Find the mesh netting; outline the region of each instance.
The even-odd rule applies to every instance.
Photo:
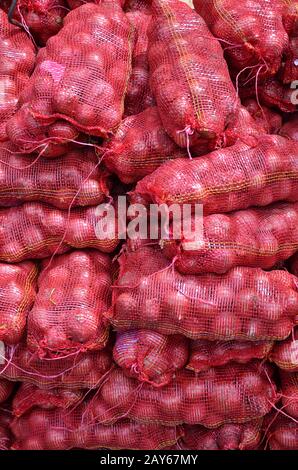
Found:
[[[80,250],[54,258],[49,266],[47,260],[43,261],[41,274],[38,279],[38,291],[33,308],[29,314],[27,324],[27,344],[32,351],[37,350],[41,357],[57,353],[73,352],[100,349],[106,345],[108,338],[108,326],[103,316],[110,304],[111,268],[111,261],[108,256],[93,250],[78,251]]]
[[[283,411],[284,411],[296,420],[296,424],[298,424],[298,372],[280,371],[281,386]]]
[[[41,158],[33,164],[31,156],[19,155],[12,145],[3,142],[0,146],[0,206],[14,206],[26,201],[36,201],[48,203],[61,209],[67,209],[72,203],[72,207],[95,205],[104,201],[109,192],[109,182],[107,172],[99,168],[99,163],[94,151],[87,149],[73,148],[63,157],[53,160]]]
[[[236,266],[259,267],[266,269],[271,268],[279,262],[287,259],[298,250],[298,234],[296,228],[298,224],[298,203],[288,204],[284,202],[267,207],[258,209],[253,208],[226,214],[212,214],[203,218],[204,234],[202,240],[194,242],[182,232],[181,240],[162,240],[161,244],[165,255],[170,259],[175,258],[175,266],[180,273],[193,274],[208,272],[223,273]]]
[[[113,1],[121,6],[124,6],[125,0],[66,0],[70,8],[73,9],[77,8],[82,5],[88,3],[103,4],[108,2],[109,1]]]
[[[127,17],[136,30],[136,40],[133,52],[132,65],[132,73],[129,82],[127,92],[125,99],[125,114],[126,116],[138,114],[155,103],[149,85],[149,67],[147,51],[148,51],[148,39],[147,32],[149,24],[151,20],[151,16],[145,13],[138,11],[131,12],[127,13]]]
[[[34,66],[35,58],[35,53],[34,46],[25,32],[9,23],[6,13],[0,10],[0,63],[1,61],[0,71],[0,141],[7,140],[6,129],[6,123],[15,112],[19,96],[21,92],[26,85]]]
[[[12,419],[12,416],[10,410],[7,410],[5,404],[2,409],[2,407],[0,407],[0,451],[3,450],[7,450],[9,449],[11,444],[11,440],[10,423]]]
[[[263,71],[267,74],[274,75],[278,70],[281,64],[281,57],[284,50],[287,45],[288,37],[284,29],[282,21],[282,7],[281,3],[274,0],[243,0],[240,2],[233,0],[194,0],[194,5],[196,10],[205,20],[214,36],[223,40],[223,45],[226,50],[226,56],[232,66],[238,70],[242,70],[246,67],[259,66],[263,66]]]
[[[264,135],[259,141],[257,146],[250,148],[244,144],[238,143],[232,147],[213,152],[207,156],[190,161],[186,159],[179,159],[165,163],[156,171],[139,182],[136,187],[136,194],[148,201],[171,204],[199,203],[204,204],[204,216],[212,213],[229,212],[234,210],[243,209],[253,205],[265,206],[278,200],[297,201],[298,193],[297,144],[281,137]]]
[[[274,343],[267,341],[222,341],[194,340],[190,344],[190,356],[187,368],[196,372],[200,372],[210,368],[224,365],[230,362],[247,363],[253,359],[263,359],[267,357]]]
[[[28,261],[15,265],[0,263],[0,340],[8,344],[17,344],[21,339],[25,331],[27,316],[35,298],[36,290],[37,266],[33,263]]]
[[[265,368],[258,362],[253,362],[246,366],[236,364],[213,368],[196,375],[188,371],[181,371],[176,374],[176,378],[169,384],[160,389],[145,383],[141,384],[137,381],[128,377],[120,370],[116,369],[110,373],[108,378],[102,386],[100,396],[95,396],[88,405],[88,412],[91,422],[104,423],[114,422],[124,416],[142,422],[157,423],[170,426],[182,423],[191,424],[201,424],[209,428],[217,427],[222,424],[233,422],[238,423],[250,421],[261,417],[270,411],[272,404],[276,402],[277,398],[275,387],[269,381],[270,370]]]
[[[153,0],[152,5],[153,18],[148,32],[149,42],[148,54],[150,69],[150,86],[157,103],[163,124],[167,132],[179,146],[185,147],[199,144],[201,139],[212,142],[214,148],[218,140],[224,133],[225,128],[238,106],[238,101],[219,42],[213,37],[203,19],[185,4],[174,0]]]
[[[67,389],[89,389],[97,387],[101,380],[110,369],[112,365],[112,357],[109,349],[80,353],[64,357],[44,358],[40,359],[36,353],[32,353],[24,344],[19,344],[12,352],[10,348],[6,347],[5,362],[2,369],[0,367],[0,376],[4,377],[12,381],[30,383],[44,389],[60,388]]]
[[[293,114],[289,120],[282,127],[279,134],[291,140],[297,141],[298,143],[298,114]]]
[[[126,9],[124,10],[129,12],[139,10],[143,12],[145,11],[150,13],[151,9],[152,0],[125,0],[124,7]]]
[[[291,258],[290,268],[290,272],[292,273],[298,277],[298,253]]]
[[[120,275],[113,292],[113,310],[109,314],[112,323],[118,330],[139,329],[151,329],[162,334],[182,334],[193,339],[226,340],[264,340],[283,339],[288,337],[293,327],[298,321],[297,311],[298,293],[297,278],[285,271],[279,270],[267,272],[257,268],[237,267],[223,275],[209,274],[194,276],[181,274],[169,267],[169,263],[157,248],[145,247],[137,251],[122,255],[120,259]]]
[[[66,413],[58,410],[54,411],[38,410],[34,410],[26,416],[14,420],[11,427],[15,438],[13,449],[22,450],[65,450],[73,448],[96,449],[102,448],[115,449],[119,449],[156,450],[173,445],[183,433],[182,427],[165,427],[154,424],[143,424],[125,420],[109,426],[97,424],[91,425],[84,422],[84,413],[85,409],[83,405],[81,408],[72,413]]]
[[[286,340],[280,342],[276,342],[271,352],[269,357],[271,361],[275,363],[280,369],[291,370],[298,370],[298,329],[296,328],[293,334],[289,336]]]
[[[147,382],[159,387],[171,382],[177,370],[181,369],[186,365],[188,358],[188,340],[182,336],[177,335],[165,336],[149,330],[141,330],[139,331],[131,331],[123,333],[118,333],[113,352],[114,361],[122,368],[126,375],[136,378],[142,382]]]
[[[185,435],[181,437],[173,449],[178,450],[252,450],[257,447],[261,439],[261,432],[262,420],[257,420],[249,423],[241,424],[225,424],[214,430],[207,429],[201,426],[191,425],[184,425],[184,431]]]
[[[298,79],[298,68],[297,64],[298,56],[298,32],[297,33],[297,37],[290,38],[288,47],[285,54],[285,61],[284,66],[282,72],[282,79],[283,83],[290,84]],[[296,30],[298,31],[298,25]],[[298,19],[296,23],[298,24]]]
[[[14,416],[20,417],[29,411],[34,408],[40,408],[49,409],[61,408],[65,410],[71,407],[83,399],[83,392],[76,390],[58,390],[60,389],[46,390],[40,389],[32,384],[22,383],[18,389],[13,399],[12,405],[12,409]]]
[[[14,386],[14,384],[6,379],[0,378],[0,403],[2,403],[6,401],[9,397],[10,396]]]
[[[52,124],[58,119],[63,119],[69,122],[82,131],[91,134],[106,137],[117,127],[121,120],[124,106],[124,97],[131,69],[131,58],[133,38],[133,29],[121,8],[114,2],[107,2],[103,5],[86,4],[70,12],[64,20],[64,25],[60,32],[48,41],[46,47],[39,52],[35,69],[20,104],[27,105],[28,111],[36,120],[37,125]],[[8,124],[10,139],[16,144],[22,146],[25,139],[34,147],[35,143],[24,120],[21,125],[18,111]]]
[[[269,78],[262,83],[258,84],[257,89],[257,97],[261,103],[269,107],[273,107],[280,111],[288,113],[296,111],[296,106],[293,102],[292,98],[293,92],[289,85],[284,85],[275,78]],[[251,85],[253,86],[241,87],[239,90],[240,95],[243,100],[247,98],[252,98],[256,99],[256,85]]]
[[[30,202],[17,207],[4,209],[0,209],[0,260],[8,262],[16,262],[32,258],[40,259],[48,257],[55,253],[63,253],[67,251],[71,248],[84,248],[88,247],[98,249],[104,252],[113,252],[118,244],[118,240],[107,237],[106,239],[99,239],[96,235],[96,227],[99,220],[97,213],[96,207],[82,208],[72,209],[69,215],[67,211],[56,209],[48,205],[35,202]]]
[[[297,37],[298,35],[298,9],[297,0],[282,0],[283,4],[283,23],[286,30],[290,36],[294,36]]]
[[[280,415],[276,418],[275,418],[269,430],[268,435],[268,443],[270,450],[297,450],[298,446],[298,424],[291,419],[285,417]]]
[[[267,133],[274,134],[278,133],[282,126],[282,116],[277,112],[265,106],[260,107],[256,99],[250,98],[243,101],[243,104],[255,120]]]
[[[14,12],[13,18],[25,26],[26,30],[29,30],[39,45],[45,45],[48,39],[52,36],[58,33],[62,26],[64,17],[67,13],[66,2],[63,0],[18,0],[16,8]],[[2,7],[8,12],[11,2],[10,0],[4,0]]]
[[[106,144],[107,151],[104,156],[104,162],[109,169],[115,173],[125,183],[130,183],[135,182],[154,171],[165,161],[187,156],[187,153],[176,145],[169,137],[164,130],[156,107],[151,107],[137,115],[128,117],[123,120],[111,141]]]

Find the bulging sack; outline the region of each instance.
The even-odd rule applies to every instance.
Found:
[[[32,258],[39,259],[46,258],[54,254],[60,254],[70,250],[72,248],[95,248],[101,251],[110,253],[114,251],[120,241],[115,238],[110,238],[110,236],[103,238],[98,237],[96,227],[100,220],[97,211],[97,207],[78,208],[72,209],[70,213],[65,210],[59,210],[48,205],[37,202],[28,202],[20,206],[10,208],[0,209],[0,260],[7,262],[17,262]]]
[[[19,28],[10,24],[6,13],[0,9],[0,91],[1,95],[0,112],[0,141],[7,141],[6,126],[7,121],[12,117],[16,110],[19,97],[21,92],[28,83],[29,78],[33,70],[35,59],[35,51],[34,46],[27,34]]]
[[[37,121],[41,126],[45,124],[49,125],[60,119],[65,120],[81,131],[93,135],[106,137],[114,131],[121,121],[124,108],[124,98],[131,70],[131,59],[133,39],[133,28],[117,3],[113,2],[107,2],[102,5],[86,4],[70,12],[65,19],[63,27],[58,34],[49,39],[45,48],[41,49],[38,54],[36,66],[27,88],[20,101],[20,105],[27,107],[28,111]],[[13,134],[12,130],[17,128],[21,108],[8,124],[8,130],[11,140],[17,145],[23,146],[23,133],[26,133],[26,123],[23,132]],[[32,140],[28,131],[28,144]],[[37,144],[32,141],[32,147]]]
[[[294,202],[298,200],[298,172],[297,161],[298,151],[296,143],[279,136],[265,135],[260,137],[257,145],[252,148],[240,142],[231,147],[215,151],[204,157],[192,160],[180,159],[164,163],[158,170],[147,176],[137,184],[135,194],[139,201],[172,204],[203,204],[204,216],[214,213],[229,212],[254,206],[265,206],[280,200]]]
[[[149,43],[148,54],[150,69],[150,86],[157,103],[162,122],[166,131],[177,144],[183,148],[200,144],[201,139],[214,148],[222,137],[227,125],[233,117],[239,105],[239,101],[230,77],[227,65],[219,42],[213,37],[203,19],[185,4],[174,0],[152,0],[152,21],[148,31]]]
[[[268,358],[277,365],[279,369],[290,371],[298,371],[298,330],[296,327],[294,331],[285,341],[276,342]]]
[[[38,353],[40,357],[55,355],[64,355],[68,352],[75,352],[101,349],[106,346],[109,334],[108,325],[103,315],[110,306],[111,268],[111,261],[109,256],[93,250],[79,250],[54,258],[49,265],[46,259],[42,264],[42,268],[38,281],[38,291],[34,305],[29,314],[27,325],[27,342],[29,349]]]
[[[298,291],[297,278],[285,271],[279,270],[267,272],[257,268],[237,267],[222,275],[210,274],[196,275],[183,275],[174,270],[159,250],[152,247],[144,247],[134,252],[122,255],[120,259],[120,273],[113,292],[113,307],[108,314],[113,325],[118,330],[125,331],[132,329],[151,329],[164,335],[181,334],[193,339],[224,340],[280,340],[288,337],[294,325],[298,323],[297,309],[298,301]]]
[[[298,424],[292,419],[279,414],[276,416],[271,416],[271,424],[267,436],[269,448],[271,450],[297,450],[298,446]]]
[[[2,403],[6,401],[9,398],[14,387],[14,384],[6,379],[0,378],[0,403]]]
[[[298,420],[298,372],[280,371],[281,388],[282,398],[282,405],[283,405],[282,409],[291,417]]]
[[[52,160],[41,158],[33,164],[31,156],[19,155],[15,147],[8,143],[2,143],[0,147],[0,207],[11,207],[27,201],[35,201],[47,203],[61,209],[68,209],[70,205],[74,207],[79,206],[90,206],[102,203],[109,194],[109,181],[107,171],[99,167],[99,161],[95,154],[94,150],[77,148],[74,147],[63,157]]]
[[[280,130],[280,135],[294,141],[298,142],[298,114],[294,114],[292,115],[291,115],[289,120],[284,124]]]
[[[164,386],[172,380],[178,370],[183,368],[186,365],[188,357],[188,341],[185,337],[177,335],[165,336],[149,330],[137,330],[117,334],[116,341],[113,350],[113,356],[114,360],[127,376],[135,378],[142,382],[147,382],[157,387]]]
[[[197,340],[190,341],[190,354],[189,361],[186,368],[198,373],[211,367],[216,367],[224,365],[231,362],[245,364],[254,359],[263,359],[267,357],[274,343],[269,341],[219,341]]]
[[[21,339],[25,332],[27,317],[35,299],[36,293],[36,282],[38,271],[37,267],[32,261],[26,261],[15,265],[0,263],[0,340],[10,345],[16,345]],[[3,363],[2,359],[0,356],[0,362]]]
[[[257,123],[264,129],[266,133],[273,134],[278,134],[282,126],[282,115],[276,111],[268,107],[262,105],[261,108],[256,99],[252,98],[247,98],[249,99],[243,100],[243,104]]]
[[[95,396],[88,405],[87,412],[89,419],[93,422],[105,424],[116,421],[124,416],[140,422],[151,423],[173,426],[183,423],[188,424],[200,424],[209,428],[214,428],[226,423],[238,423],[247,422],[261,417],[268,413],[277,399],[275,386],[269,380],[270,371],[259,362],[253,362],[244,366],[236,364],[211,369],[196,375],[188,371],[180,371],[171,383],[160,389],[144,383],[140,385],[138,381],[127,377],[119,368],[111,372],[102,387],[100,396]]]

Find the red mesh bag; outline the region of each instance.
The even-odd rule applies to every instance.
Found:
[[[145,424],[132,422],[127,420],[121,421],[109,426],[97,424],[90,424],[83,421],[84,417],[85,406],[84,405],[72,413],[66,413],[62,410],[49,411],[45,410],[34,410],[30,413],[20,418],[14,420],[11,426],[15,439],[13,445],[13,449],[20,450],[65,450],[74,448],[93,449],[103,448],[108,449],[157,450],[175,444],[178,439],[183,435],[183,427],[164,427],[157,424]]]
[[[283,6],[283,23],[285,28],[289,35],[298,36],[298,8],[297,1],[295,0],[282,0]]]
[[[298,59],[298,32],[297,37],[293,37],[289,39],[289,44],[285,54],[285,63],[283,67],[282,74],[282,79],[283,83],[290,84],[293,82],[298,80],[298,65],[297,67]],[[298,25],[298,19],[297,22]]]
[[[147,108],[154,105],[154,99],[151,92],[149,84],[149,75],[148,50],[148,39],[147,32],[149,24],[151,20],[151,15],[139,11],[127,12],[127,17],[136,30],[136,43],[133,51],[132,66],[132,73],[129,82],[125,102],[125,115],[128,116],[138,114]]]
[[[11,443],[11,438],[12,438],[10,430],[10,423],[12,419],[12,416],[10,410],[7,410],[0,407],[0,451],[3,450],[9,450]]]
[[[257,66],[263,66],[262,70],[267,74],[274,75],[280,67],[282,54],[288,43],[288,37],[284,29],[282,21],[282,5],[275,0],[256,0],[252,2],[249,0],[242,0],[240,3],[233,0],[194,0],[194,5],[196,10],[204,19],[215,37],[223,40],[227,58],[232,67],[238,70],[242,70],[246,67],[250,67],[255,66],[257,72]],[[227,48],[227,44],[231,46]]]
[[[267,341],[221,341],[195,340],[190,343],[190,356],[187,368],[196,372],[200,372],[210,368],[224,365],[230,362],[247,363],[253,359],[263,359],[267,357],[274,343]]]
[[[6,346],[6,360],[2,370],[0,368],[0,375],[12,381],[30,383],[44,389],[60,388],[67,389],[89,389],[97,387],[101,380],[110,369],[112,365],[112,358],[109,349],[81,353],[69,356],[70,357],[39,358],[35,351],[33,354],[24,344],[20,344],[12,351]]]
[[[102,6],[86,4],[70,12],[64,20],[64,25],[58,34],[49,39],[45,48],[40,50],[34,72],[20,102],[40,125],[53,124],[56,120],[64,119],[83,132],[99,136],[106,137],[115,130],[121,121],[124,107],[124,97],[131,69],[131,54],[133,38],[133,28],[117,3],[106,1]],[[21,128],[19,114],[22,109],[9,121],[7,129],[11,140],[17,145],[22,146],[24,140],[32,143],[32,149],[36,144],[35,137],[30,136],[30,130],[25,121]]]
[[[224,134],[225,129],[236,110],[239,104],[219,42],[213,37],[203,19],[198,15],[186,4],[172,0],[152,0],[152,21],[148,32],[149,40],[148,54],[150,69],[150,86],[157,103],[161,118],[166,131],[179,146],[186,147],[195,145],[200,143],[201,139],[215,148],[218,141]]]
[[[258,98],[260,102],[268,107],[272,107],[276,108],[280,111],[288,113],[296,111],[296,105],[292,101],[293,89],[291,89],[289,85],[284,85],[275,78],[269,78],[262,83],[258,84],[257,88]],[[256,99],[256,84],[246,87],[240,87],[239,93],[242,100],[248,98],[252,98]]]
[[[170,138],[164,130],[156,107],[150,107],[141,113],[134,116],[130,116],[124,119],[113,137],[105,146],[104,162],[109,170],[117,174],[120,180],[127,184],[137,181],[156,170],[165,161],[187,156],[186,152],[178,147]]]
[[[295,421],[298,425],[298,372],[280,371],[281,386],[282,398],[282,409],[292,417],[297,420]]]
[[[261,439],[261,432],[262,420],[258,420],[243,424],[225,424],[216,429],[212,430],[196,425],[185,425],[184,428],[185,435],[180,438],[175,447],[178,450],[252,450],[257,447]]]
[[[28,261],[15,265],[0,263],[0,340],[8,344],[17,344],[21,339],[24,333],[28,314],[35,299],[36,291],[37,266],[32,262]]]
[[[26,33],[17,27],[10,24],[6,14],[0,9],[0,92],[1,96],[0,107],[0,141],[7,140],[6,127],[6,123],[15,112],[19,96],[21,92],[26,85],[34,66],[35,58],[35,51],[34,46]]]
[[[298,253],[292,257],[290,264],[290,272],[294,274],[294,275],[298,277]]]
[[[264,135],[253,149],[239,142],[232,147],[215,151],[205,157],[193,160],[181,159],[164,163],[159,169],[139,182],[136,187],[136,194],[141,200],[170,204],[204,203],[204,215],[231,211],[246,208],[253,205],[265,206],[278,200],[297,201],[298,193],[297,144],[281,137]]]
[[[63,157],[52,160],[40,158],[37,162],[32,164],[32,157],[18,154],[14,147],[7,143],[2,143],[0,147],[0,206],[14,206],[26,201],[36,201],[48,203],[61,209],[68,209],[70,205],[74,206],[89,206],[98,204],[104,201],[109,192],[109,182],[107,172],[102,169],[93,150],[85,150],[74,148]]]
[[[297,279],[286,271],[278,270],[267,272],[257,268],[237,267],[223,275],[209,274],[194,276],[180,274],[168,266],[168,262],[158,250],[148,246],[132,253],[123,254],[120,259],[120,274],[113,293],[113,309],[109,314],[112,323],[118,330],[139,329],[151,329],[162,334],[182,334],[193,339],[226,340],[266,340],[283,339],[288,337],[294,325],[298,323],[297,309],[298,295]]]
[[[49,266],[46,259],[42,265],[42,270],[38,280],[38,293],[33,307],[28,316],[27,329],[27,342],[30,349],[39,353],[40,357],[60,353],[91,350],[101,349],[106,345],[108,338],[108,326],[103,316],[110,304],[111,268],[111,261],[108,256],[92,250],[78,251],[56,257]]]
[[[173,378],[177,370],[181,369],[186,365],[188,358],[188,342],[185,337],[177,335],[165,336],[149,330],[141,330],[139,331],[131,331],[118,334],[113,351],[113,357],[115,362],[122,368],[126,375],[137,379],[142,382],[147,382],[158,387],[168,384]]]
[[[265,106],[260,107],[257,101],[252,98],[248,98],[250,99],[244,100],[243,104],[255,120],[267,133],[274,134],[278,134],[282,126],[282,116],[277,112]]]
[[[290,120],[285,123],[282,127],[280,131],[280,135],[287,138],[298,142],[298,114],[295,114],[291,116]]]
[[[6,379],[0,378],[0,403],[2,403],[6,401],[9,397],[14,387],[14,384]]]
[[[78,7],[87,3],[94,3],[99,5],[102,3],[106,2],[108,0],[67,0],[67,3],[71,9],[73,9],[78,8]],[[113,0],[114,2],[119,4],[120,6],[124,6],[125,0]]]
[[[298,250],[298,234],[296,228],[298,224],[298,203],[288,204],[284,202],[263,208],[253,208],[226,214],[212,214],[203,218],[204,232],[203,239],[194,242],[182,232],[181,240],[162,240],[161,244],[165,255],[170,259],[174,259],[175,265],[179,272],[187,274],[197,274],[206,272],[223,273],[236,266],[258,267],[268,269],[293,255]]]
[[[175,379],[171,383],[160,389],[144,383],[140,385],[138,381],[127,377],[120,369],[113,370],[102,386],[100,397],[95,396],[88,406],[88,415],[91,421],[108,424],[115,421],[123,416],[142,422],[152,422],[170,426],[182,423],[191,424],[200,424],[211,428],[220,426],[221,424],[233,422],[238,423],[250,421],[261,417],[270,411],[272,404],[276,403],[277,397],[275,387],[270,383],[266,374],[271,373],[257,361],[245,366],[236,364],[224,367],[212,368],[205,372],[195,375],[188,371],[178,372]]]
[[[277,365],[281,369],[292,371],[298,371],[298,329],[296,328],[293,333],[293,334],[289,336],[286,340],[280,342],[276,342],[268,358]]]
[[[289,418],[279,415],[275,418],[271,418],[272,424],[269,429],[267,437],[268,443],[270,450],[298,450],[298,423]]]
[[[40,389],[32,384],[22,383],[20,387],[17,391],[13,399],[12,408],[14,416],[20,417],[32,409],[38,407],[38,408],[49,409],[61,408],[65,410],[71,407],[83,399],[83,392],[76,390],[58,390],[60,389],[46,390]]]
[[[61,28],[63,23],[63,19],[67,12],[66,3],[62,0],[18,0],[16,8],[14,12],[13,18],[25,26],[35,38],[39,45],[45,45],[48,39],[52,36],[58,33]],[[4,0],[2,7],[7,13],[11,4],[11,0]]]
[[[92,247],[104,252],[113,252],[118,244],[118,240],[107,237],[106,239],[99,239],[96,234],[96,226],[99,221],[95,207],[73,209],[68,216],[68,212],[53,208],[48,205],[35,202],[30,202],[18,207],[4,209],[0,209],[0,260],[8,262],[18,262],[27,259],[33,258],[40,259],[48,257],[56,253],[61,254],[73,248],[81,248]]]
[[[150,13],[151,9],[152,0],[125,0],[124,4],[124,8],[127,12],[139,10],[143,12],[145,11]]]

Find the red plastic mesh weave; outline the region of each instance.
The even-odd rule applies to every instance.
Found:
[[[280,415],[276,418],[275,418],[269,430],[268,435],[268,443],[270,450],[298,450],[298,424],[291,419],[285,417]]]
[[[54,411],[38,410],[34,410],[30,413],[18,419],[14,420],[11,427],[15,438],[13,445],[13,449],[20,450],[65,450],[74,448],[93,449],[105,448],[106,449],[158,450],[173,445],[183,433],[183,427],[166,427],[155,424],[145,424],[132,422],[127,420],[121,421],[109,426],[97,424],[90,424],[83,421],[85,408],[84,406],[69,414],[59,410]]]
[[[290,118],[282,127],[279,134],[291,140],[298,142],[298,114],[293,114]]]
[[[112,366],[112,361],[111,352],[107,349],[87,352],[71,355],[69,357],[39,358],[35,351],[33,354],[24,344],[20,344],[12,351],[6,347],[6,360],[2,370],[0,369],[1,376],[13,381],[31,383],[43,389],[61,388],[66,389],[89,389],[94,388],[99,385],[100,381]]]
[[[263,359],[267,357],[273,345],[273,342],[265,341],[221,341],[195,340],[190,342],[190,356],[187,368],[196,372],[200,372],[210,368],[224,365],[230,362],[247,363],[253,359]]]
[[[187,156],[187,153],[176,145],[164,130],[156,107],[150,107],[139,114],[125,118],[112,138],[106,145],[107,151],[104,156],[104,162],[108,168],[118,176],[120,180],[127,184],[137,181],[156,170],[165,161]]]
[[[7,450],[10,448],[11,442],[11,434],[9,426],[12,419],[11,411],[7,409],[6,405],[5,403],[2,409],[0,406],[0,451],[3,450]]]
[[[298,253],[292,257],[290,265],[290,272],[297,276],[298,278]]]
[[[285,54],[285,61],[284,66],[282,72],[282,79],[283,83],[290,84],[298,79],[298,68],[297,64],[298,56],[298,32],[297,33],[297,37],[293,37],[289,39],[289,44]],[[298,31],[298,25],[296,30]],[[296,23],[298,24],[298,19]]]
[[[14,387],[14,384],[6,379],[0,378],[0,403],[2,403],[6,401],[9,397]]]
[[[64,17],[67,13],[66,2],[63,0],[18,0],[17,6],[15,10],[13,18],[26,26],[39,45],[45,45],[48,39],[52,36],[58,33],[62,26]],[[11,0],[4,0],[2,7],[7,13],[11,3]]]
[[[257,146],[251,148],[239,142],[232,147],[215,151],[205,157],[193,160],[181,159],[165,163],[156,171],[139,182],[136,187],[136,194],[148,201],[171,204],[199,203],[204,204],[204,215],[243,209],[253,205],[264,206],[279,200],[298,201],[298,189],[297,144],[281,137],[264,135],[260,138]]]
[[[165,336],[149,330],[139,330],[122,333],[118,333],[113,352],[114,361],[122,368],[126,375],[137,379],[142,382],[147,382],[159,387],[171,382],[177,370],[181,369],[186,365],[188,358],[188,340],[182,336],[177,335]]]
[[[238,70],[242,70],[246,67],[257,66],[263,66],[263,71],[267,74],[274,75],[278,70],[281,64],[281,57],[284,50],[287,45],[288,37],[284,29],[282,21],[282,5],[275,0],[243,0],[240,2],[233,0],[194,0],[194,5],[196,10],[205,20],[214,36],[223,40],[223,47],[226,48],[226,56],[232,66]]]
[[[257,90],[258,98],[261,103],[267,106],[276,108],[280,111],[288,113],[296,111],[296,106],[293,102],[292,98],[293,92],[289,85],[284,85],[275,78],[269,78],[262,83],[258,83]],[[240,87],[239,92],[241,99],[243,100],[247,98],[256,98],[256,86],[254,83],[252,86],[244,87]]]
[[[297,277],[279,269],[268,273],[257,268],[237,267],[223,275],[209,274],[193,276],[180,274],[169,266],[168,262],[158,249],[145,247],[137,251],[122,255],[120,259],[120,274],[113,293],[113,309],[110,313],[112,323],[118,330],[139,329],[151,329],[162,334],[182,334],[193,339],[226,340],[264,340],[283,339],[288,337],[293,327],[298,321],[297,311],[298,293]]]
[[[120,6],[124,6],[125,0],[67,0],[67,2],[70,8],[73,9],[74,9],[82,5],[88,3],[92,3],[99,4],[105,3],[108,1],[113,1],[120,4]]]
[[[27,329],[27,344],[32,351],[37,350],[40,357],[58,353],[64,356],[67,352],[71,352],[101,349],[106,345],[109,332],[107,323],[103,315],[110,305],[111,267],[111,261],[108,256],[93,250],[82,251],[78,250],[55,258],[48,267],[48,259],[42,263],[42,270],[38,280],[38,291],[34,305],[28,316]]]
[[[98,249],[104,252],[113,252],[118,244],[118,240],[107,237],[106,239],[99,239],[96,235],[96,226],[99,221],[95,207],[72,209],[68,218],[68,211],[59,210],[48,205],[35,202],[30,202],[18,207],[4,209],[0,209],[0,260],[8,262],[18,262],[27,259],[33,258],[40,259],[48,257],[55,253],[64,253],[72,248],[84,248],[88,247]]]
[[[277,112],[265,106],[260,107],[257,101],[252,98],[243,101],[243,104],[258,124],[263,128],[264,128],[265,132],[272,134],[277,134],[280,130],[282,126],[282,116]]]
[[[15,112],[19,96],[21,92],[26,85],[34,66],[35,58],[35,52],[34,47],[30,39],[25,32],[9,23],[6,13],[0,10],[0,92],[1,96],[0,107],[0,141],[7,140],[6,129],[6,123]]]
[[[8,344],[17,344],[21,339],[25,331],[27,316],[32,305],[35,299],[36,291],[37,266],[32,262],[28,261],[15,265],[0,263],[0,340]]]
[[[125,11],[129,12],[138,10],[143,12],[145,11],[150,13],[151,9],[152,0],[125,0],[124,7]]]
[[[194,242],[182,232],[181,240],[161,240],[164,254],[170,259],[175,258],[175,266],[180,273],[193,274],[206,272],[223,273],[236,266],[259,267],[266,269],[271,268],[279,262],[289,258],[298,250],[298,233],[296,229],[298,225],[298,203],[288,204],[284,202],[263,208],[252,208],[225,214],[212,214],[203,218],[204,234],[203,239]]]
[[[65,410],[71,407],[83,399],[83,392],[76,390],[58,390],[60,389],[46,390],[40,389],[32,384],[22,383],[18,389],[13,399],[12,408],[14,416],[19,417],[23,415],[32,409],[38,407],[38,408],[49,409],[61,408]]]
[[[106,137],[119,125],[123,113],[125,93],[131,69],[131,59],[133,36],[133,29],[120,7],[114,2],[107,2],[101,6],[90,4],[84,5],[70,12],[64,20],[64,25],[60,32],[48,41],[46,47],[39,52],[35,69],[27,89],[23,95],[20,104],[27,105],[29,113],[42,125],[54,123],[58,119],[63,119],[69,122],[82,131],[91,134]],[[10,139],[17,145],[22,145],[27,131],[27,139],[29,143],[35,144],[25,123],[24,128],[18,129],[19,121],[19,111],[8,125],[10,132]]]
[[[53,160],[40,158],[37,162],[32,163],[32,156],[20,155],[10,143],[2,143],[0,147],[0,206],[14,206],[26,201],[36,201],[48,203],[61,209],[68,209],[71,203],[73,207],[95,205],[104,201],[109,192],[109,182],[107,172],[98,166],[98,159],[93,150],[77,148],[73,148],[63,157]]]
[[[282,408],[289,416],[295,418],[298,425],[298,372],[280,371],[281,386],[282,400]]]
[[[277,365],[281,369],[292,371],[298,371],[298,329],[296,328],[292,334],[285,340],[280,342],[276,342],[270,354],[269,359]]]
[[[185,435],[181,437],[174,448],[177,450],[252,450],[257,447],[261,439],[261,432],[262,420],[257,420],[243,424],[225,424],[214,430],[207,429],[201,426],[193,425],[185,425],[184,428]]]
[[[276,391],[274,385],[270,383],[261,363],[253,362],[246,366],[236,364],[210,369],[197,375],[187,371],[180,371],[171,383],[160,389],[145,383],[140,385],[138,381],[127,377],[121,370],[113,370],[102,386],[100,396],[95,396],[87,407],[91,422],[104,423],[114,422],[124,416],[138,421],[172,426],[180,423],[193,424],[201,424],[207,427],[213,428],[225,423],[233,422],[238,423],[250,421],[266,414],[277,399]]]
[[[225,127],[237,109],[239,104],[236,92],[231,81],[226,63],[219,43],[211,34],[202,18],[186,4],[172,0],[152,0],[152,22],[148,31],[149,41],[149,48],[148,53],[150,69],[150,86],[157,103],[162,121],[167,132],[179,146],[185,147],[199,144],[201,139],[212,142],[214,148],[218,140],[224,133]]]
[[[149,82],[148,44],[148,39],[147,32],[149,24],[151,20],[151,15],[139,11],[127,12],[127,18],[134,27],[136,31],[136,40],[133,52],[132,65],[132,73],[129,82],[127,92],[125,99],[125,115],[128,116],[137,114],[154,104],[154,99],[150,89]]]

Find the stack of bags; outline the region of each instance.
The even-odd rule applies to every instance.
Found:
[[[214,0],[194,1],[196,11],[178,0],[141,0],[86,2],[78,1],[59,2],[55,2],[58,28],[46,27],[46,14],[22,1],[14,20],[26,19],[30,35],[9,23],[7,14],[0,9],[0,35],[2,60],[0,82],[5,87],[0,112],[0,339],[4,344],[0,372],[0,448],[52,450],[77,448],[144,449],[298,449],[298,379],[297,338],[298,326],[298,180],[297,115],[291,85],[297,74],[295,62],[298,17],[294,1],[258,0],[253,11],[250,2],[221,2],[221,11]],[[190,207],[194,226],[196,204],[203,207],[203,235],[194,241],[185,229],[175,238],[175,218],[170,219],[169,236],[139,236],[122,244],[117,233],[98,234],[101,217],[97,207],[116,207],[119,194],[147,210],[151,204],[163,204],[167,209]],[[42,29],[31,23],[33,13],[38,16]],[[127,218],[127,237],[132,222]],[[37,51],[34,44],[45,46]]]

